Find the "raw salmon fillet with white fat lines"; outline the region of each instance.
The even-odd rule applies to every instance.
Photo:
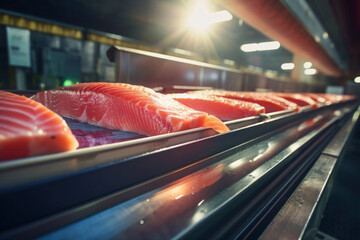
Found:
[[[178,94],[169,94],[167,95],[183,104],[189,107],[199,111],[203,111],[215,116],[220,119],[227,120],[231,120],[243,118],[252,116],[256,116],[261,113],[265,113],[265,108],[255,103],[220,97],[208,95],[180,93]]]
[[[102,127],[127,131],[134,132],[146,135],[155,135],[162,134],[200,127],[210,127],[220,133],[229,131],[225,124],[219,119],[204,112],[194,110],[161,93],[157,93],[151,89],[141,86],[133,85],[122,83],[101,83],[82,83],[38,93],[32,98],[42,103],[50,109],[65,117],[69,117],[84,122]]]
[[[222,90],[202,90],[198,91],[191,91],[187,93],[192,94],[196,94],[209,95],[239,100],[259,104],[265,108],[266,113],[269,113],[278,111],[289,110],[298,111],[299,109],[298,105],[289,101],[275,96],[266,96],[253,92],[241,92]]]
[[[78,142],[64,120],[55,113],[45,107],[41,104],[26,97],[3,91],[0,91],[0,161],[15,159],[60,152],[76,149],[78,146]]]

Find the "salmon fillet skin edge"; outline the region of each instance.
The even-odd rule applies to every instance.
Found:
[[[72,150],[78,148],[78,143],[75,137],[66,123],[59,115],[49,110],[41,104],[26,97],[17,95],[9,92],[0,91],[0,161],[16,159],[61,152]]]
[[[174,132],[201,127],[209,127],[220,133],[229,131],[225,124],[217,118],[204,112],[194,110],[161,93],[157,93],[151,89],[141,86],[122,83],[105,83],[98,82],[94,83],[82,83],[41,92],[31,97],[62,116],[71,118],[94,125],[107,128],[128,131],[150,136]]]

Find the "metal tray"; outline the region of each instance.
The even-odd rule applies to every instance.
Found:
[[[0,190],[0,211],[3,217],[0,223],[0,231],[18,226],[65,210],[121,190],[130,188],[135,185],[191,165],[244,143],[254,143],[275,133],[296,125],[310,118],[324,114],[332,114],[338,112],[341,116],[354,109],[353,101],[341,103],[295,113],[283,113],[272,116],[244,119],[228,125],[237,127],[226,134],[213,134],[210,129],[196,129],[167,135],[135,140],[129,142],[89,148],[62,154],[57,154],[30,159],[11,162],[1,167],[0,182],[9,181]],[[246,125],[246,121],[258,121],[250,125]],[[56,169],[48,175],[50,168]],[[27,178],[22,175],[30,174]],[[243,124],[247,126],[237,128]],[[186,170],[180,173],[185,174]],[[132,151],[130,155],[127,151]]]

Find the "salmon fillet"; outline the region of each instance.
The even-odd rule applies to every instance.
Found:
[[[179,94],[167,94],[172,98],[189,107],[199,111],[203,111],[216,117],[223,120],[231,120],[243,118],[252,116],[256,116],[261,113],[265,113],[265,108],[255,103],[248,102],[220,97],[208,95],[202,95],[181,93]]]
[[[210,127],[220,133],[229,131],[225,124],[220,120],[213,116],[209,116],[207,113],[194,110],[180,103],[168,96],[156,92],[151,89],[145,87],[121,83],[83,83],[41,92],[32,97],[34,100],[38,101],[62,116],[71,118],[94,125],[107,128],[134,132],[145,135],[156,135],[180,131],[193,128],[204,127]]]
[[[300,94],[305,95],[311,98],[319,104],[331,104],[331,102],[330,102],[325,98],[321,96],[316,93],[302,93]]]
[[[62,118],[39,103],[28,98],[4,91],[0,91],[0,161],[15,159],[60,152],[72,150],[78,148],[78,142],[65,122]]]
[[[299,108],[297,104],[291,102],[281,98],[274,96],[265,96],[264,94],[260,94],[253,92],[241,92],[221,90],[203,90],[201,91],[193,91],[187,93],[194,94],[200,94],[217,96],[249,102],[256,103],[264,107],[266,113],[268,113],[285,110],[292,110],[297,111]]]
[[[291,102],[293,102],[302,107],[303,106],[311,106],[312,108],[316,108],[318,107],[318,103],[311,98],[311,97],[304,94],[294,93],[269,93],[267,94],[272,94],[279,97],[283,98]]]

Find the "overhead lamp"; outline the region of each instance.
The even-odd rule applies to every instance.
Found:
[[[306,74],[304,75],[315,75],[317,72],[317,70],[313,68],[307,68],[309,69],[305,69],[304,73]]]
[[[186,23],[187,27],[195,31],[200,32],[206,31],[211,24],[228,21],[232,19],[232,14],[230,14],[227,10],[223,10],[215,12],[210,12],[206,3],[207,2],[203,0],[199,0],[197,1],[196,1],[194,6],[191,7],[192,10],[189,15]]]
[[[294,63],[284,63],[281,65],[281,69],[284,70],[290,70],[294,69],[295,66]]]
[[[305,62],[303,66],[305,69],[311,68],[312,64],[311,62]]]
[[[268,41],[270,42],[265,42],[253,43],[245,44],[241,45],[240,49],[245,52],[263,51],[274,50],[280,48],[280,43],[277,41]]]
[[[354,78],[354,82],[356,83],[360,83],[360,76],[356,76],[358,77]]]
[[[223,22],[230,21],[232,19],[232,15],[226,10],[222,10],[217,12],[209,13],[207,17],[207,22],[210,24]]]

